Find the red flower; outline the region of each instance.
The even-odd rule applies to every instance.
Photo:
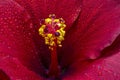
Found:
[[[39,21],[44,18],[48,17],[48,15],[54,13],[58,17],[62,17],[66,22],[67,27],[66,32],[65,40],[63,42],[63,47],[57,50],[59,60],[59,64],[62,70],[60,77],[63,80],[120,80],[120,51],[119,53],[120,47],[120,35],[119,37],[120,29],[120,0],[69,0],[71,1],[65,0],[10,0],[1,0],[0,3],[0,80],[19,80],[17,79],[24,80],[43,80],[50,79],[45,73],[48,68],[50,64],[50,53],[48,47],[44,43],[43,39],[38,33],[39,25]]]

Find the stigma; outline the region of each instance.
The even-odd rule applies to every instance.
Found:
[[[64,39],[65,34],[65,30],[64,30],[66,26],[65,21],[64,22],[63,18],[56,18],[55,14],[50,14],[48,18],[44,19],[42,19],[40,23],[40,27],[38,31],[39,31],[39,36],[40,34],[43,38],[44,36],[45,42],[45,44],[49,46],[49,49],[53,50],[53,47],[58,46],[58,47],[62,47],[62,44],[61,43]]]

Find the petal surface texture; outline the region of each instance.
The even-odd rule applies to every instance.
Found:
[[[10,74],[14,73],[14,78],[15,77],[15,74],[19,73],[18,74],[19,77],[20,73],[22,78],[22,71],[21,73],[17,67],[17,69],[15,69],[15,73],[13,72],[12,68],[14,69],[12,66],[16,65],[20,66],[21,70],[23,67],[23,71],[26,70],[26,75],[30,74],[30,77],[33,73],[31,71],[33,71],[37,73],[43,73],[44,71],[40,62],[40,60],[39,58],[32,39],[32,27],[30,21],[30,17],[26,11],[25,11],[23,7],[22,7],[18,4],[12,0],[3,0],[5,1],[0,1],[0,51],[1,55],[3,53],[7,55],[8,56],[13,56],[10,58],[11,63],[9,62],[9,58],[2,61],[1,59],[0,62],[0,63],[3,70],[4,71],[4,67],[6,71],[5,72],[7,72],[7,68],[9,73],[11,69],[12,70]],[[12,58],[18,59],[17,60],[17,62],[13,60]],[[6,67],[2,65],[7,65]],[[27,69],[25,68],[24,67],[24,66],[28,68]],[[18,71],[16,71],[16,70],[18,69]],[[27,72],[29,73],[27,74]]]
[[[69,31],[71,27],[72,25],[73,27],[73,24],[78,17],[81,11],[81,2],[82,4],[81,0],[69,0],[71,1],[65,0],[51,0],[53,1],[47,0],[31,0],[33,1],[29,0],[14,0],[17,2],[27,10],[32,17],[32,22],[33,20],[34,25],[36,25],[36,32],[39,32],[38,31],[39,26],[40,28],[39,23],[41,19],[43,19],[47,18],[49,14],[54,14],[58,17],[56,18],[61,18],[61,17],[65,20],[67,27],[66,26],[66,31]],[[41,38],[38,34],[38,33],[36,33],[34,36],[34,38],[35,42],[40,54],[42,61],[43,64],[48,67],[50,62],[50,53],[48,49],[48,47],[46,47],[44,43],[44,39]],[[61,57],[61,54],[60,55]]]
[[[65,65],[69,63],[74,62],[78,59],[84,60],[87,59],[95,59],[101,56],[101,53],[103,49],[109,46],[110,46],[120,33],[120,2],[117,0],[83,0],[81,11],[79,18],[76,22],[67,33],[66,36],[63,47],[60,53],[61,55],[61,60],[64,60],[61,62],[64,66]],[[70,55],[72,56],[67,56]]]
[[[65,19],[65,20],[67,24],[67,29],[69,29],[69,28],[76,19],[79,13],[80,13],[81,7],[81,0],[73,0],[69,1],[65,0],[51,0],[53,1],[47,0],[31,0],[33,1],[29,0],[14,0],[17,2],[21,5],[24,6],[25,9],[33,16],[34,16],[35,19],[38,20],[38,25],[39,23],[39,22],[41,19],[47,18],[49,14],[54,14],[59,18],[63,17],[62,18],[64,19]]]
[[[95,80],[93,79],[100,80],[102,79],[109,80],[119,79],[120,71],[120,61],[119,59],[120,55],[119,51],[120,45],[119,47],[120,29],[120,2],[117,0],[69,0],[71,1],[65,0],[10,0],[3,0],[5,1],[0,0],[0,56],[0,73],[8,79],[17,80],[15,79],[32,80],[44,80],[42,76],[46,77],[45,72],[49,66],[50,62],[50,53],[48,47],[44,43],[44,39],[38,35],[38,31],[40,20],[46,18],[50,14],[55,14],[59,18],[63,18],[66,22],[67,27],[66,32],[65,41],[63,41],[63,47],[58,50],[58,56],[60,65],[62,69],[65,68],[65,74],[63,71],[63,80]],[[118,42],[115,42],[116,40],[117,38]],[[2,78],[0,75],[0,79]]]
[[[74,80],[72,79],[77,80],[119,80],[120,78],[120,62],[119,58],[120,56],[120,52],[110,57],[100,59],[92,62],[90,61],[86,62],[88,61],[82,62],[82,64],[79,61],[77,62],[70,66],[72,67],[68,68],[70,69],[69,71],[63,79],[64,80]],[[80,66],[82,65],[82,67]]]
[[[3,53],[1,53],[0,56],[0,79],[3,80],[46,80],[35,73],[36,72],[31,71],[26,67],[16,58],[14,58],[10,56],[6,55]]]

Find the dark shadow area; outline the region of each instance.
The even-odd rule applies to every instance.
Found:
[[[120,50],[120,35],[119,35],[110,46],[106,47],[101,53],[102,53],[100,57],[100,58],[103,57],[108,57],[113,55],[119,52]]]
[[[0,69],[0,80],[10,80],[10,78],[4,71]]]

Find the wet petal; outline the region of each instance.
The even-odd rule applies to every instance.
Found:
[[[33,30],[30,25],[31,25],[30,20],[29,22],[30,18],[30,17],[24,9],[24,8],[20,6],[20,5],[13,1],[9,0],[4,0],[6,1],[0,1],[0,52],[7,53],[7,54],[12,56],[18,59],[22,64],[26,66],[30,69],[38,73],[42,73],[44,69],[42,68],[39,57],[38,58],[38,54],[35,48],[35,46],[32,39],[32,31],[30,30]]]
[[[100,52],[106,47],[111,45],[112,43],[116,38],[119,35],[120,31],[120,3],[114,0],[83,0],[83,4],[80,16],[78,22],[78,24],[73,26],[68,32],[66,36],[66,39],[64,43],[64,46],[61,52],[62,60],[64,60],[60,63],[65,63],[65,64],[76,59],[80,59],[78,58],[84,59],[85,57],[91,59],[95,59],[99,57],[101,53]],[[72,56],[67,56],[69,55],[71,55]],[[67,57],[67,60],[66,58]],[[68,62],[65,62],[66,61]]]
[[[17,2],[22,6],[28,11],[32,18],[32,20],[34,23],[34,28],[36,28],[36,32],[34,36],[34,41],[36,44],[36,46],[39,51],[41,58],[42,61],[45,67],[46,66],[48,67],[50,59],[50,54],[48,53],[50,53],[47,46],[45,46],[44,41],[45,40],[41,38],[39,34],[38,36],[38,28],[40,27],[39,24],[40,20],[43,19],[47,18],[49,14],[56,14],[57,18],[61,18],[61,17],[66,21],[67,27],[66,29],[69,30],[69,29],[78,16],[80,12],[81,8],[81,0],[69,0],[71,1],[65,0],[51,0],[53,1],[47,0],[31,0],[33,1],[29,0],[14,0]]]
[[[120,59],[119,61],[120,55],[120,51],[119,53],[109,57],[101,59],[91,62],[89,60],[84,62],[79,62],[79,61],[73,64],[69,69],[69,73],[66,73],[66,75],[64,79],[62,80],[73,80],[71,79],[80,80],[116,80],[120,79]]]
[[[34,72],[30,70],[26,67],[23,65],[22,64],[18,59],[7,55],[5,53],[1,53],[0,56],[0,79],[3,80],[45,80],[43,78],[38,75]]]
[[[64,18],[68,26],[66,27],[70,27],[71,24],[75,21],[79,14],[81,9],[80,6],[81,8],[81,0],[73,0],[69,1],[65,0],[51,0],[53,1],[47,0],[31,0],[33,1],[29,0],[21,0],[23,1],[19,0],[14,0],[16,1],[21,5],[25,7],[32,16],[36,18],[34,19],[36,19],[40,20],[45,18],[48,17],[49,14],[56,14],[56,15],[59,19],[60,17]],[[39,20],[38,23],[39,25]]]

